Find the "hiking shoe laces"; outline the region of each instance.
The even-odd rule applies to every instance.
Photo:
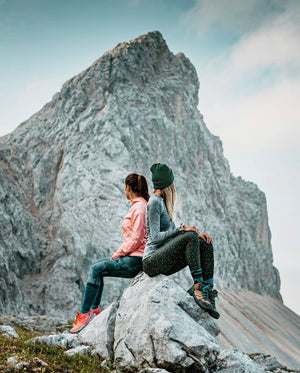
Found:
[[[82,330],[89,322],[90,320],[90,312],[85,313],[85,314],[78,312],[76,312],[76,317],[74,323],[74,327],[69,331],[72,333]]]
[[[194,285],[194,293],[193,295],[195,300],[198,304],[201,307],[208,310],[213,308],[210,302],[209,293],[209,285],[206,285],[199,282]]]
[[[218,297],[218,293],[217,290],[213,289],[213,290],[211,289],[209,293],[209,295],[210,301],[214,310],[216,310],[216,305],[215,298]]]

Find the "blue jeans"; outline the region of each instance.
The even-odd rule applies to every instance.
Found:
[[[108,277],[131,278],[135,277],[142,269],[142,257],[132,256],[125,256],[115,259],[107,258],[103,258],[98,260],[92,264],[89,271],[88,280],[86,285],[84,297],[80,313],[81,312],[84,313],[88,312],[90,308],[95,309],[98,307],[101,301],[104,285],[104,277]]]

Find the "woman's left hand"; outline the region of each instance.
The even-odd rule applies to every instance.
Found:
[[[212,241],[212,239],[208,234],[204,233],[199,233],[198,236],[202,239],[208,243],[211,243]]]

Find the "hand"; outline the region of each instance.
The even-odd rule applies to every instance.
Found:
[[[195,226],[184,226],[184,230],[182,231],[186,232],[189,231],[193,231],[197,233],[199,238],[200,238],[207,242],[207,243],[211,243],[212,241],[212,239],[208,234],[204,233],[199,233],[199,232]]]
[[[212,242],[212,238],[207,234],[205,233],[201,233],[203,234],[198,234],[199,238],[203,239],[204,240],[208,243],[211,243]]]
[[[193,231],[197,233],[199,237],[200,232],[199,234],[199,232],[195,226],[184,226],[183,232]]]

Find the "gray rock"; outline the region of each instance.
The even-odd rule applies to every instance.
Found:
[[[0,333],[4,334],[4,336],[11,338],[11,337],[15,338],[19,338],[19,336],[15,329],[11,326],[7,325],[0,325]]]
[[[18,363],[20,358],[19,357],[18,355],[14,355],[10,357],[6,360],[7,365],[11,367],[15,367]]]
[[[91,347],[87,346],[80,345],[76,347],[68,350],[65,353],[70,356],[73,356],[77,354],[86,356],[91,349]]]
[[[181,287],[165,276],[161,275],[151,279],[145,274],[140,274],[132,282],[130,286],[126,289],[121,297],[118,305],[114,304],[96,317],[79,335],[79,341],[93,346],[96,353],[103,358],[109,358],[115,362],[118,367],[135,368],[158,367],[170,370],[194,369],[195,372],[204,370],[216,361],[219,348],[216,342],[216,337],[219,331],[212,318],[197,305],[192,297]]]
[[[250,357],[235,349],[227,349],[229,350],[224,350],[219,354],[218,359],[218,363],[215,372],[230,373],[264,373],[264,369],[253,361]]]
[[[250,354],[251,359],[254,361],[263,368],[265,372],[286,372],[291,371],[286,367],[279,363],[277,359],[273,356],[261,354]]]
[[[17,370],[22,371],[20,370],[25,371],[33,367],[44,367],[48,366],[48,364],[42,360],[36,357],[33,358],[28,361],[19,361],[22,359],[21,357],[17,355],[13,355],[6,360],[7,365],[11,368],[15,368]]]
[[[3,314],[5,315],[0,315],[0,322],[6,325],[17,325],[27,330],[33,331],[41,333],[50,333],[54,334],[58,328],[66,328],[69,322],[65,319],[60,317],[60,319],[56,314],[56,317],[52,317],[48,315],[41,316],[41,315],[32,316],[16,315],[7,315]]]
[[[68,349],[77,347],[79,343],[78,342],[78,335],[69,333],[59,333],[61,334],[56,334],[45,336],[39,336],[31,339],[26,342],[29,343],[45,343],[49,345],[56,345],[61,346]]]
[[[139,373],[170,373],[167,370],[158,368],[148,368],[140,370],[139,369]]]

